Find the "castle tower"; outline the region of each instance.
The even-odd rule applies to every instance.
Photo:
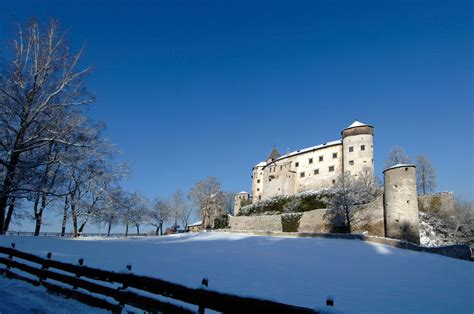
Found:
[[[348,172],[358,177],[363,176],[368,179],[373,183],[374,181],[374,164],[373,143],[374,127],[369,125],[356,121],[342,131],[343,153],[343,171]]]
[[[418,204],[417,199],[416,170],[416,166],[409,164],[399,164],[387,169],[383,170],[384,178],[384,206],[385,236],[391,238],[399,239],[418,244],[420,243],[419,230]]]
[[[234,196],[234,216],[237,216],[243,203],[246,201],[248,201],[250,196],[248,192],[243,191],[241,192],[240,192],[235,195]]]

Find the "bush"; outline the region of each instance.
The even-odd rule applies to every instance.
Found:
[[[281,216],[282,231],[285,232],[298,232],[299,224],[300,224],[300,220],[303,214],[301,213],[293,213],[291,214],[285,214]]]
[[[311,210],[327,208],[332,196],[332,192],[328,190],[323,190],[319,191],[310,191],[301,193],[291,196],[278,196],[250,205],[242,207],[237,216],[275,215],[277,214],[307,212]]]

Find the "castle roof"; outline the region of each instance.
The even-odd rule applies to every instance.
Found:
[[[281,156],[280,152],[275,148],[273,148],[270,154],[267,159],[267,160],[270,159],[271,161],[275,160]]]
[[[271,164],[272,162],[282,160],[288,157],[305,153],[307,152],[316,150],[336,145],[338,145],[342,144],[342,140],[336,140],[334,141],[333,141],[318,145],[291,152],[281,156],[275,159],[268,163],[264,161],[257,164],[255,167],[264,167],[267,165]]]
[[[347,129],[356,127],[365,126],[370,126],[370,125],[363,123],[359,121],[355,120],[351,125],[346,128]]]
[[[397,164],[395,165],[394,165],[383,170],[383,172],[384,172],[391,169],[403,167],[415,167],[416,169],[416,165],[412,164]]]

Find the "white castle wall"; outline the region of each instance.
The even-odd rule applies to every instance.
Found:
[[[305,191],[331,188],[344,171],[349,171],[356,176],[368,171],[369,179],[373,181],[374,175],[373,140],[373,127],[357,122],[342,131],[343,139],[290,153],[274,160],[267,160],[256,165],[252,172],[252,201],[254,202],[281,195],[291,195]]]

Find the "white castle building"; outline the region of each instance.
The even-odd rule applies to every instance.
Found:
[[[324,188],[330,188],[334,185],[341,174],[347,171],[356,176],[364,175],[373,181],[374,175],[373,140],[374,132],[373,126],[356,121],[341,132],[342,139],[303,149],[281,155],[275,147],[266,160],[259,163],[252,168],[252,201],[255,202],[279,195],[291,195],[310,190],[316,190]],[[245,192],[237,194],[236,205],[239,199],[249,199]]]

